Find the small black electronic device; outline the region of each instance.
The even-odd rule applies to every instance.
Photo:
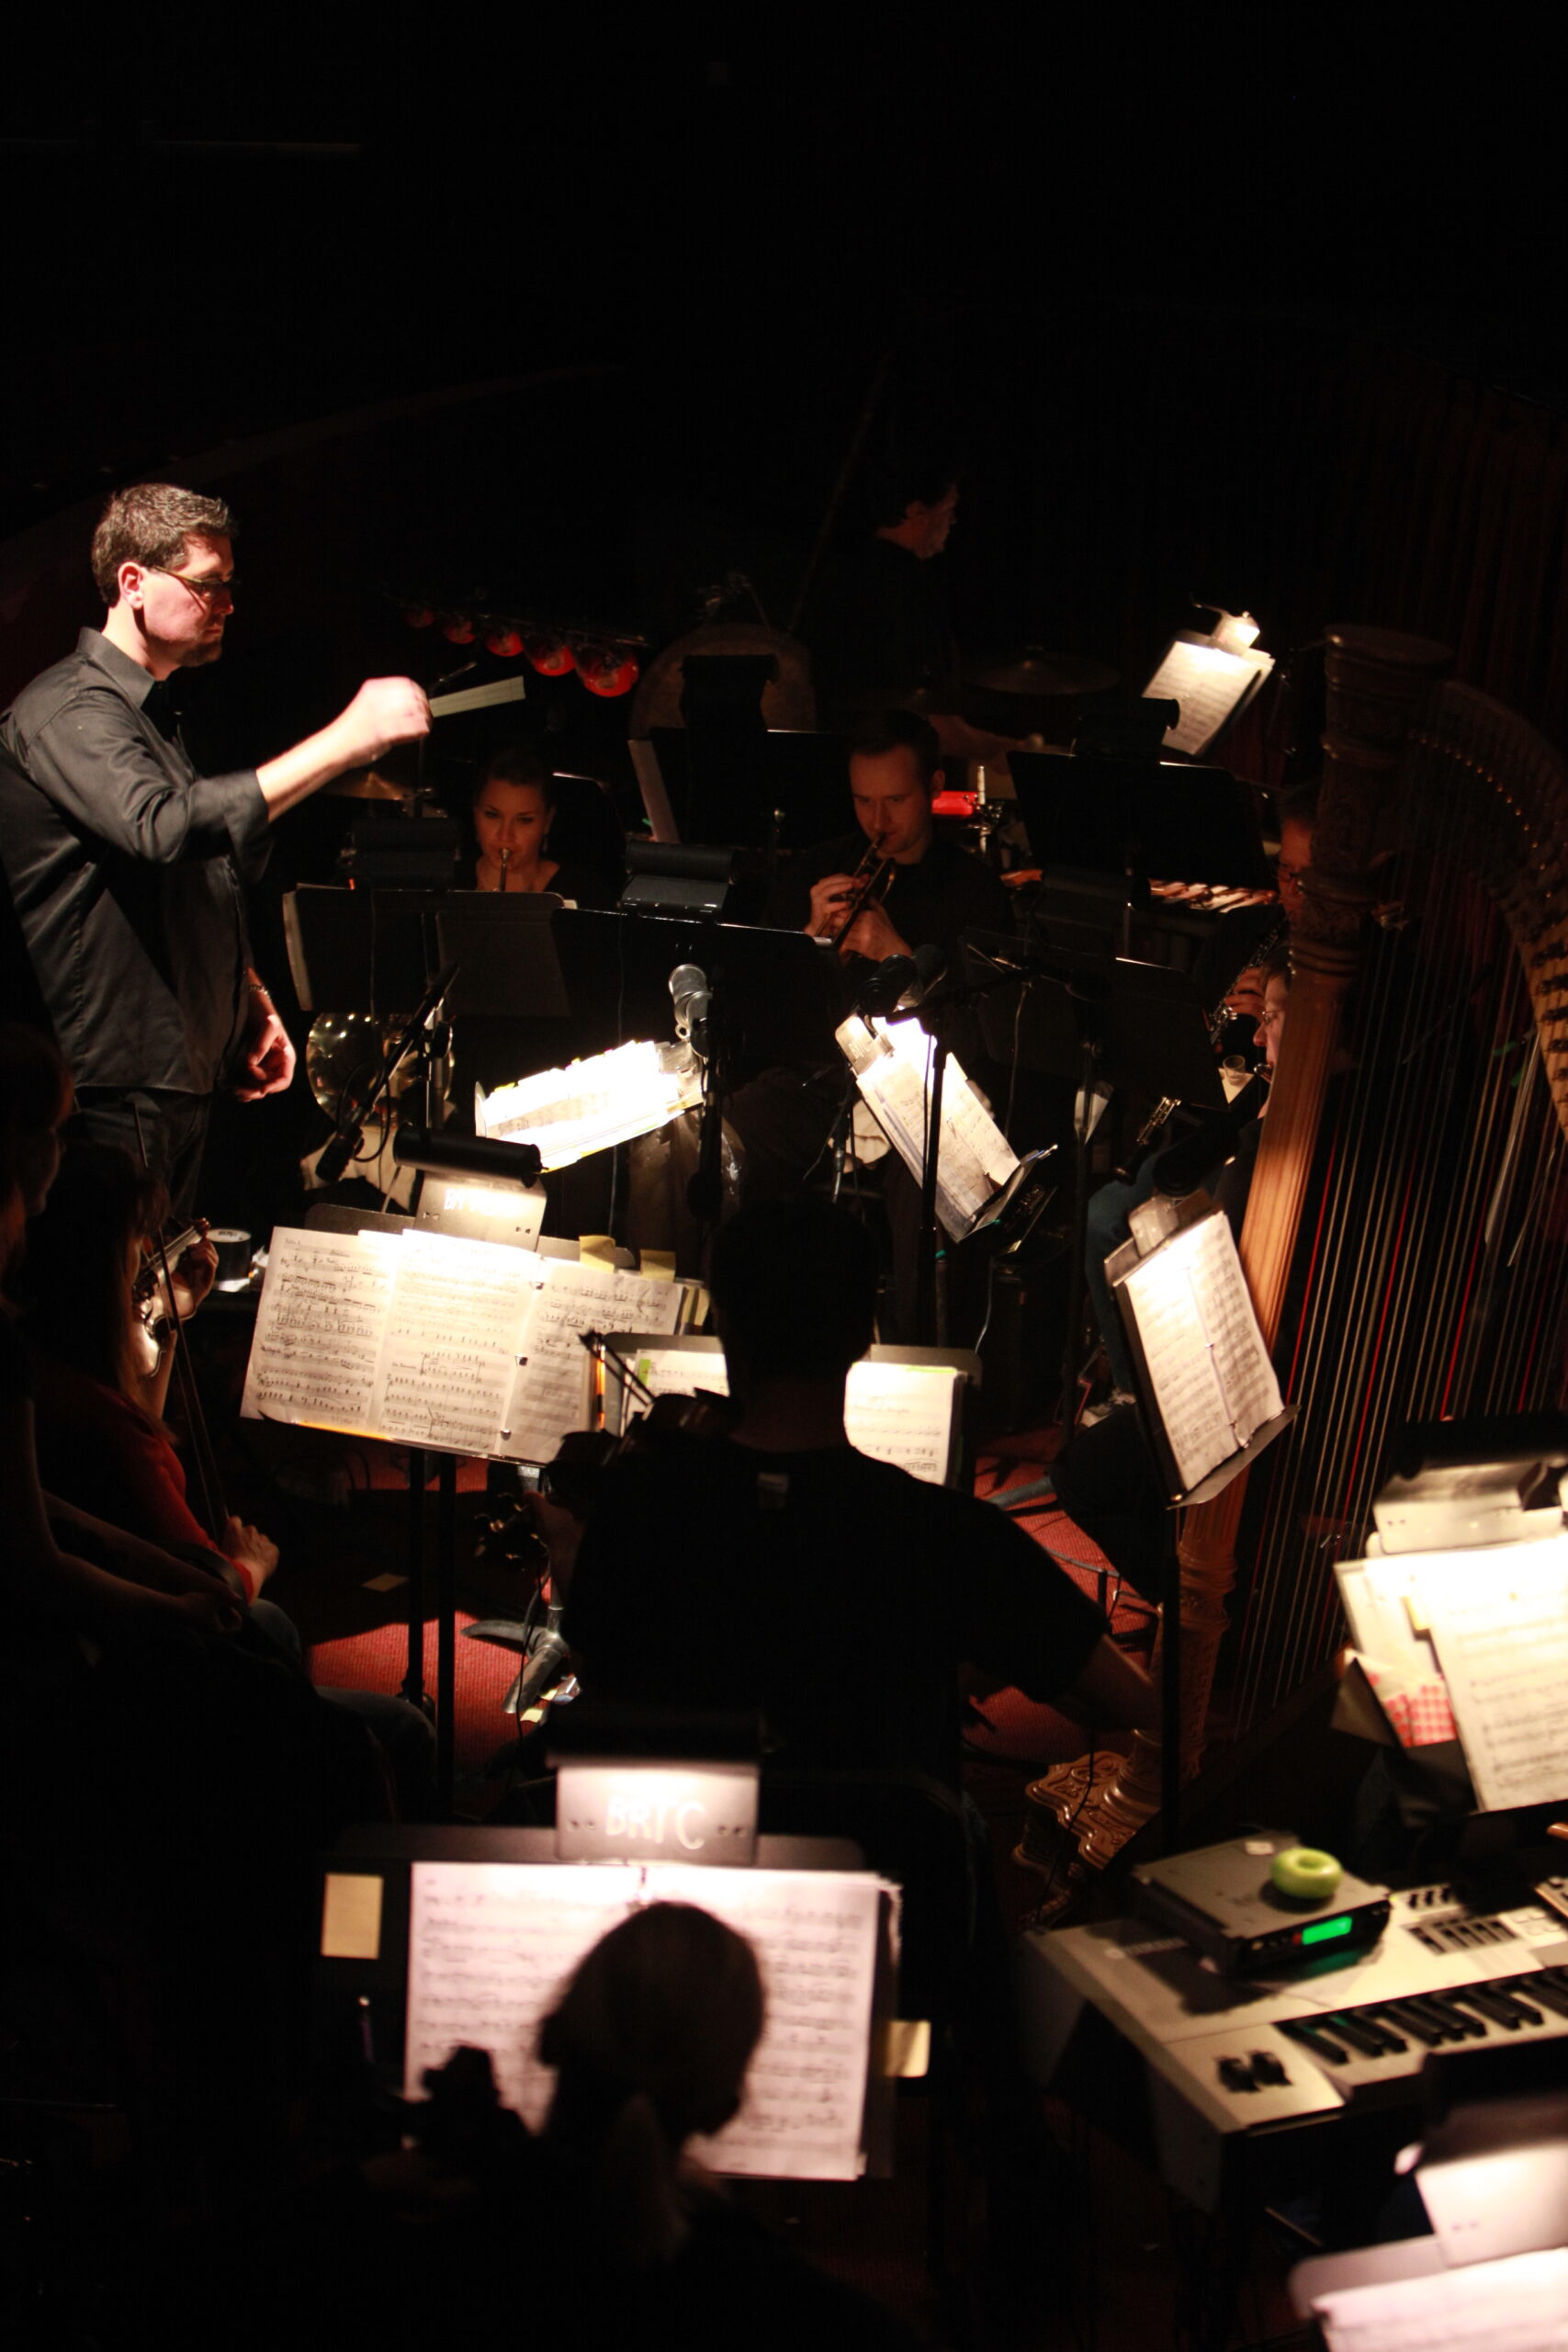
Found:
[[[1372,1946],[1380,1939],[1390,1917],[1390,1893],[1341,1871],[1331,1890],[1311,1886],[1312,1866],[1328,1858],[1303,1852],[1294,1833],[1259,1829],[1212,1847],[1140,1865],[1132,1871],[1134,1908],[1179,1934],[1229,1975],[1265,1974]],[[1296,1883],[1311,1891],[1287,1891]]]

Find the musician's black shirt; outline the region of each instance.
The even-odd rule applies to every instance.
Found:
[[[1100,1614],[1058,1566],[998,1510],[949,1488],[935,1487],[847,1447],[784,1454],[676,1437],[626,1455],[612,1470],[584,1534],[562,1629],[583,1662],[585,1689],[604,1700],[731,1711],[760,1708],[788,1767],[920,1771],[957,1787],[959,1720],[956,1668],[964,1662],[992,1669],[1032,1696],[1046,1700],[1077,1679],[1105,1628]]]
[[[185,748],[165,689],[96,630],[83,629],[75,652],[30,683],[0,722],[0,858],[56,1035],[78,1086],[164,1089],[204,1096],[216,1086],[245,1028],[247,947],[242,882],[260,876],[270,847],[265,805],[254,770],[200,778]]]
[[[883,906],[896,932],[914,948],[931,943],[946,947],[966,928],[1010,931],[1012,918],[1007,893],[996,873],[984,860],[943,832],[936,832],[919,863],[897,865]],[[801,928],[808,919],[811,885],[831,874],[855,872],[868,848],[866,836],[857,831],[806,851],[785,886],[777,918],[783,928]]]
[[[832,570],[807,616],[802,631],[809,647],[821,722],[830,726],[852,724],[867,711],[897,705],[914,690],[933,687],[956,696],[959,681],[957,650],[931,561],[918,557],[897,543],[874,534]]]

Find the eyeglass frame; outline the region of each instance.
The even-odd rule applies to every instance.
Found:
[[[169,578],[185,586],[207,603],[218,595],[227,594],[231,597],[238,584],[238,575],[233,573],[221,577],[198,578],[182,574],[163,566],[143,562],[140,569]]]

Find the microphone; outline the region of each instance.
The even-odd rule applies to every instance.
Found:
[[[455,962],[446,966],[427,987],[419,1005],[383,1063],[368,1102],[346,1097],[340,1104],[338,1127],[318,1158],[317,1179],[325,1187],[337,1182],[359,1149],[367,1116],[394,1070],[417,1042],[422,1029],[434,1029],[459,968]]]
[[[681,964],[671,973],[668,983],[672,1001],[677,1037],[704,1058],[707,1057],[708,1042],[707,1025],[712,998],[705,973],[693,964]]]

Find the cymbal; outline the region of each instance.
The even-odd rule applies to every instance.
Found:
[[[1028,645],[1016,653],[1002,656],[969,673],[968,684],[986,690],[1023,696],[1074,697],[1101,691],[1117,684],[1119,673],[1109,664],[1073,653],[1052,652]]]
[[[398,784],[370,769],[350,771],[321,787],[325,794],[367,801],[408,801],[413,797],[413,788]]]

